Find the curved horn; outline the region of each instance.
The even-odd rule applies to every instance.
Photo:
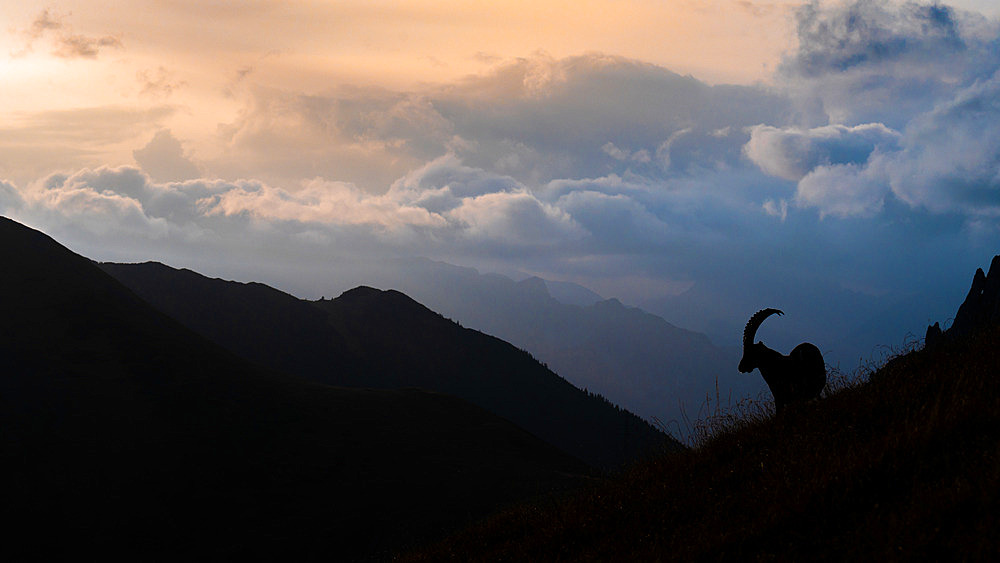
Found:
[[[783,315],[783,311],[773,308],[765,308],[753,314],[747,323],[744,331],[743,342],[745,348],[753,343],[757,330],[764,320],[773,314]]]

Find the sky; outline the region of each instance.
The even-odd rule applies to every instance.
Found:
[[[344,1],[56,1],[41,5],[0,0],[0,213],[43,230],[74,250],[97,260],[159,261],[217,276],[267,282],[301,297],[330,296],[363,279],[367,269],[413,255],[510,275],[575,282],[714,337],[737,340],[745,319],[758,308],[777,307],[789,314],[778,340],[793,345],[802,333],[830,345],[849,336],[893,346],[924,323],[953,315],[976,269],[1000,250],[1000,11],[992,0],[944,3],[848,1],[800,2],[738,0],[414,2]]]

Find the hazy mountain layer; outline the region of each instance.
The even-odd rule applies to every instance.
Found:
[[[740,350],[715,346],[704,334],[685,330],[640,309],[627,307],[616,299],[587,301],[585,291],[575,290],[575,305],[554,298],[550,289],[554,284],[536,277],[517,282],[498,274],[480,274],[475,270],[427,260],[400,261],[382,272],[372,272],[371,285],[401,290],[430,308],[469,327],[494,335],[526,350],[575,385],[600,394],[647,419],[657,418],[663,421],[682,418],[681,403],[693,418],[709,393],[715,394],[717,380],[725,402],[729,395],[755,394],[763,387],[759,377],[748,377],[737,372]],[[739,332],[732,340],[738,346]],[[557,294],[566,295],[564,287]]]

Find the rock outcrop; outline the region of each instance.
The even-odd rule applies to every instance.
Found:
[[[969,293],[957,312],[951,326],[946,330],[942,331],[938,322],[928,327],[925,338],[925,346],[932,346],[943,340],[963,337],[973,333],[985,327],[1000,324],[1000,254],[993,258],[988,273],[984,274],[981,268],[976,271]]]

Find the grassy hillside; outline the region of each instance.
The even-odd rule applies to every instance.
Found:
[[[719,435],[696,450],[674,453],[630,468],[618,477],[557,502],[524,506],[505,513],[409,558],[416,560],[728,560],[997,560],[1000,548],[1000,326],[965,340],[946,343],[896,358],[874,373],[868,382],[848,388],[821,401]]]

